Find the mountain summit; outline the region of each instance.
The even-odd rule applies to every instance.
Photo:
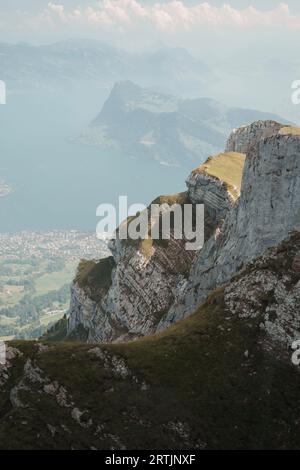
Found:
[[[238,108],[230,108],[214,100],[208,98],[190,99],[183,99],[151,89],[141,87],[129,81],[117,82],[111,92],[100,113],[87,129],[81,135],[81,142],[107,147],[117,148],[128,155],[138,158],[149,157],[165,165],[190,167],[194,164],[204,161],[207,155],[220,152],[225,146],[227,136],[231,129],[259,119],[281,119],[277,116],[254,110]]]

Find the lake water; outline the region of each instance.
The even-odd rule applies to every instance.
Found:
[[[90,93],[75,100],[73,93],[31,93],[8,95],[7,104],[0,106],[0,180],[4,179],[13,189],[13,193],[6,197],[0,199],[0,232],[27,230],[75,229],[94,231],[97,223],[96,208],[101,202],[116,204],[119,195],[127,195],[130,203],[148,203],[159,194],[174,193],[185,189],[184,181],[188,170],[164,167],[151,160],[141,159],[133,159],[128,156],[77,143],[75,139],[100,110],[105,95],[99,96],[97,101]]]

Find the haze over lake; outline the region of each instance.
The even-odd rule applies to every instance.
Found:
[[[151,160],[132,158],[110,150],[104,151],[96,147],[81,144],[76,141],[78,135],[98,113],[109,90],[100,91],[95,97],[93,91],[77,89],[53,92],[30,92],[8,95],[7,105],[0,107],[0,167],[1,177],[14,189],[11,194],[0,199],[0,231],[67,229],[95,230],[97,222],[96,209],[99,203],[107,202],[116,204],[118,196],[126,194],[130,203],[148,203],[160,193],[173,192],[184,190],[182,183],[188,171],[181,168],[165,167]]]

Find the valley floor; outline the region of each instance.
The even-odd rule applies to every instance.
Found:
[[[70,302],[70,284],[75,276],[77,266],[82,256],[88,259],[99,259],[107,254],[107,249],[105,244],[96,238],[95,234],[87,232],[57,230],[48,232],[34,232],[0,233],[0,340],[17,338],[22,339],[34,339],[40,337],[49,327],[60,319],[68,310]]]

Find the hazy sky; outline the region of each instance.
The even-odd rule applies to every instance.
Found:
[[[239,9],[246,8],[251,5],[261,9],[272,9],[276,5],[280,3],[287,3],[293,12],[300,11],[300,4],[298,0],[291,0],[284,2],[273,0],[262,0],[258,1],[240,0],[212,0],[206,3],[219,7],[225,3],[235,8]],[[23,9],[25,4],[28,11],[33,10],[37,11],[47,6],[49,0],[8,0],[1,0],[0,4],[3,9],[11,10],[19,8]],[[84,8],[91,5],[96,6],[101,2],[93,0],[62,0],[56,2],[66,7],[75,8],[79,6]],[[164,4],[169,3],[169,0],[163,0],[159,1],[155,0],[141,0],[138,2],[142,5],[153,5],[156,3]],[[181,2],[185,5],[190,6],[196,5],[200,3],[205,3],[198,0],[185,0]]]
[[[197,48],[197,43],[204,42],[203,37],[208,35],[213,40],[222,37],[234,37],[237,42],[252,39],[256,41],[275,40],[275,44],[298,38],[300,31],[300,0],[289,0],[285,2],[270,0],[251,1],[243,0],[212,0],[205,2],[194,0],[177,1],[171,0],[162,0],[158,2],[150,0],[105,0],[101,1],[85,0],[26,0],[0,0],[0,40],[11,42],[25,41],[37,43],[51,42],[73,37],[89,37],[102,40],[127,47],[144,46],[159,42],[174,45]]]

